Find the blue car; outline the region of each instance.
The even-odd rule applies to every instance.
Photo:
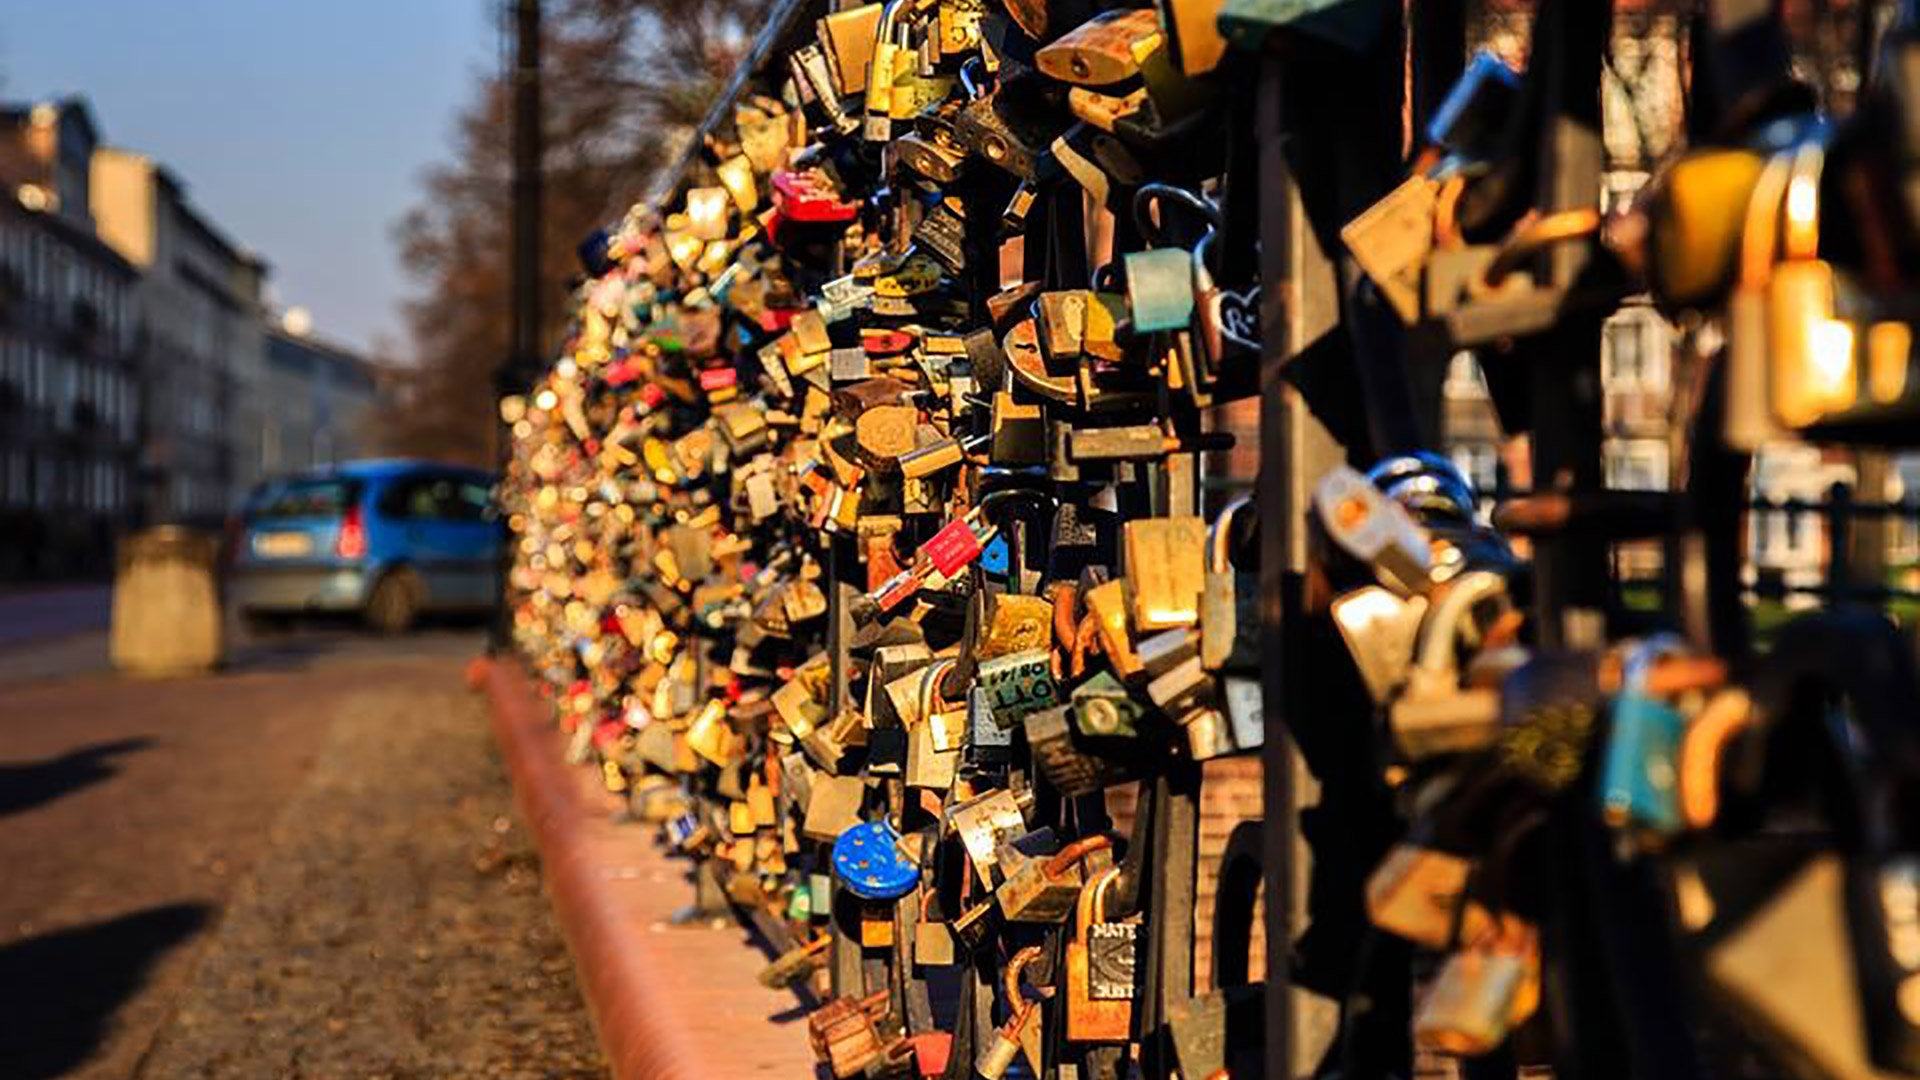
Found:
[[[424,612],[475,612],[492,607],[498,595],[498,566],[505,532],[492,507],[492,475],[463,467],[411,459],[354,462],[265,482],[249,496],[242,511],[232,564],[232,592],[243,619],[256,628],[270,627],[303,613],[359,613],[372,628],[392,634],[405,630]]]

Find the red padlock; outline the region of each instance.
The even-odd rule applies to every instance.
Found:
[[[947,577],[951,577],[980,555],[984,545],[981,537],[975,532],[970,515],[955,520],[941,529],[921,547],[921,552],[931,563],[936,571]]]

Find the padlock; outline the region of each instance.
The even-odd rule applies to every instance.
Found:
[[[872,49],[868,59],[865,84],[865,115],[863,135],[867,142],[887,142],[892,136],[892,100],[895,77],[904,72],[905,64],[911,61],[914,47],[910,39],[912,25],[920,6],[913,0],[887,0],[874,29]]]
[[[1192,286],[1192,253],[1176,248],[1156,248],[1150,250],[1128,253],[1124,256],[1128,305],[1134,333],[1149,333],[1187,329],[1191,325],[1194,313],[1195,297]]]
[[[952,664],[952,660],[942,660],[927,665],[915,674],[903,677],[916,683],[916,719],[907,724],[910,740],[905,780],[908,786],[944,790],[951,788],[960,760],[966,734],[966,710],[954,708],[940,696],[939,686]]]
[[[1520,779],[1548,794],[1565,789],[1582,775],[1595,732],[1602,699],[1597,654],[1583,651],[1536,652],[1502,679],[1499,733],[1493,750],[1503,772]]]
[[[1368,917],[1376,926],[1416,944],[1435,949],[1445,948],[1453,940],[1457,926],[1462,939],[1477,940],[1493,926],[1487,909],[1465,894],[1473,863],[1462,857],[1407,843],[1395,844],[1369,877],[1365,888]]]
[[[920,897],[917,916],[915,920],[911,961],[920,967],[935,967],[948,966],[957,962],[955,939],[952,931],[946,922],[930,918],[930,906],[934,893],[930,887],[923,887]]]
[[[1063,706],[1031,713],[1024,719],[1023,725],[1030,753],[1041,772],[1060,793],[1069,797],[1091,795],[1131,779],[1135,772],[1127,758],[1092,754],[1084,751],[1077,745],[1067,720],[1068,707]]]
[[[1675,635],[1659,635],[1631,646],[1622,664],[1621,685],[1611,703],[1598,792],[1603,816],[1611,827],[1659,836],[1670,835],[1682,826],[1679,785],[1679,751],[1687,720],[1666,696],[1654,697],[1645,682],[1657,657],[1682,653],[1685,644]]]
[[[832,843],[860,822],[860,810],[865,798],[866,784],[859,776],[822,775],[814,777],[803,818],[802,832],[807,837]]]
[[[1077,900],[1074,933],[1065,945],[1066,1037],[1073,1042],[1127,1042],[1131,1036],[1132,1004],[1135,991],[1135,960],[1138,923],[1110,921],[1104,900],[1122,871],[1117,865],[1093,875]]]
[[[805,979],[824,965],[827,951],[832,941],[831,935],[823,935],[783,953],[759,973],[758,980],[762,985],[772,989],[785,989]]]
[[[1820,183],[1826,148],[1820,140],[1809,140],[1794,149],[1782,203],[1781,258],[1769,271],[1766,297],[1769,400],[1775,417],[1788,428],[1806,427],[1826,413],[1851,406],[1856,390],[1852,325],[1835,318],[1835,278],[1832,266],[1818,257]]]
[[[986,693],[993,718],[1003,728],[1015,727],[1027,715],[1059,704],[1060,694],[1053,676],[1051,653],[1043,647],[997,656],[978,665],[975,676],[979,687]],[[1051,611],[1049,607],[1047,626],[1051,625]]]
[[[1380,585],[1368,585],[1334,599],[1329,612],[1371,697],[1378,704],[1386,704],[1407,679],[1414,657],[1414,650],[1428,606],[1425,596],[1405,597]]]
[[[1031,72],[1002,78],[990,92],[982,91],[968,66],[961,69],[961,83],[970,87],[971,100],[959,111],[954,124],[955,138],[982,159],[1025,182],[1037,183],[1047,179],[1054,166],[1047,150],[1067,126],[1049,97],[1051,92],[1045,80]]]
[[[968,908],[955,918],[951,925],[953,938],[970,956],[987,948],[1003,923],[997,904],[990,897]]]
[[[1473,630],[1473,609],[1506,602],[1506,579],[1492,571],[1470,571],[1450,581],[1421,621],[1414,662],[1404,686],[1389,706],[1389,721],[1397,751],[1413,761],[1439,754],[1477,751],[1494,745],[1501,736],[1502,695],[1497,689],[1462,685],[1456,656],[1460,641]]]
[[[1054,79],[1082,86],[1108,86],[1140,75],[1137,53],[1161,33],[1158,13],[1151,9],[1118,9],[1105,12],[1073,28],[1036,52],[1034,61],[1039,70]]]
[[[1200,611],[1201,661],[1212,672],[1231,666],[1238,670],[1250,670],[1258,665],[1257,582],[1235,569],[1230,558],[1233,528],[1238,516],[1252,504],[1251,496],[1243,496],[1228,503],[1208,529],[1208,559]]]
[[[829,1002],[808,1016],[809,1039],[819,1061],[827,1066],[838,1080],[847,1080],[864,1072],[868,1066],[880,1058],[884,1044],[876,1024],[887,1012],[888,993],[882,990],[861,999],[842,997]]]
[[[975,658],[983,662],[1010,654],[1048,648],[1052,642],[1053,604],[1045,598],[1015,593],[996,593],[989,598],[985,632],[974,650]]]
[[[1481,1056],[1494,1050],[1504,1042],[1509,1031],[1529,1018],[1538,1006],[1540,991],[1538,932],[1524,920],[1502,912],[1488,932],[1448,956],[1418,1009],[1414,1021],[1414,1041],[1424,1048],[1458,1056]]]
[[[1090,855],[1108,850],[1112,845],[1112,839],[1101,833],[1072,842],[1051,856],[1028,856],[994,892],[1003,917],[1013,922],[1062,923],[1071,915],[1083,882],[1080,863]],[[1013,854],[1008,844],[999,857],[1003,862]]]
[[[883,4],[869,3],[832,12],[818,20],[817,27],[820,44],[831,63],[835,81],[833,98],[865,92],[868,76],[867,65],[874,52],[883,12]]]
[[[1382,584],[1405,596],[1423,593],[1431,588],[1431,545],[1428,535],[1403,506],[1387,497],[1361,473],[1345,465],[1336,465],[1315,486],[1313,497],[1317,518],[1329,538],[1351,557],[1372,568]]]
[[[983,1047],[974,1067],[985,1080],[1000,1080],[1017,1056],[1025,1056],[1034,1076],[1045,1075],[1041,1053],[1041,1034],[1044,1026],[1040,1000],[1027,998],[1023,992],[1024,971],[1043,952],[1039,946],[1028,946],[1016,952],[1008,961],[1004,977],[1006,996],[1010,1013],[1008,1021],[995,1031]]]
[[[998,879],[996,873],[998,850],[1002,840],[1023,835],[1027,832],[1026,816],[1019,797],[1007,788],[996,788],[962,801],[949,809],[946,819],[958,836],[978,879],[989,886]]]
[[[1138,518],[1123,525],[1123,539],[1133,627],[1142,631],[1192,626],[1198,623],[1200,595],[1204,587],[1206,536],[1206,522],[1197,517]]]

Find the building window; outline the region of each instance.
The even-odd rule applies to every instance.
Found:
[[[1663,324],[1649,309],[1633,308],[1619,313],[1607,322],[1604,336],[1603,377],[1608,388],[1656,393],[1666,393],[1670,381],[1667,343]]]
[[[1445,396],[1452,399],[1482,398],[1488,395],[1483,375],[1476,359],[1470,351],[1463,350],[1454,354],[1449,363],[1443,391]]]
[[[1669,488],[1669,457],[1666,443],[1656,440],[1620,440],[1609,443],[1606,452],[1606,481],[1609,488],[1620,490],[1663,491]]]
[[[1474,486],[1478,495],[1488,498],[1494,494],[1498,486],[1498,451],[1496,446],[1486,443],[1475,442],[1458,444],[1451,448],[1450,455],[1454,464]]]

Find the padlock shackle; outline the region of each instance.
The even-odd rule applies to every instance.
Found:
[[[1229,554],[1231,543],[1231,531],[1237,515],[1253,503],[1254,497],[1250,494],[1240,496],[1229,502],[1209,526],[1208,545],[1208,568],[1216,573],[1232,570]]]
[[[1768,157],[1750,193],[1741,233],[1737,287],[1752,291],[1765,287],[1771,278],[1773,264],[1777,251],[1782,203],[1791,173],[1791,159],[1783,152]]]
[[[1077,678],[1085,672],[1087,651],[1096,644],[1101,628],[1101,621],[1098,615],[1090,611],[1079,622],[1072,640],[1069,655],[1069,672],[1071,677]]]
[[[1047,877],[1055,877],[1065,872],[1080,861],[1095,852],[1112,848],[1114,839],[1111,834],[1100,833],[1077,840],[1065,846],[1045,863],[1043,869]]]
[[[1688,652],[1688,642],[1677,633],[1666,631],[1651,635],[1629,645],[1621,662],[1621,691],[1646,694],[1648,675],[1657,661],[1666,657],[1683,656]]]
[[[1038,1001],[1029,1001],[1020,987],[1027,967],[1042,957],[1044,949],[1038,945],[1029,945],[1019,950],[1009,959],[1003,979],[1010,1007],[1017,1013],[1023,1007],[1034,1005]]]
[[[1820,220],[1820,183],[1826,156],[1825,140],[1811,137],[1795,148],[1782,204],[1783,232],[1781,239],[1782,257],[1789,259],[1813,259],[1818,257]]]
[[[966,60],[958,69],[958,81],[970,100],[979,100],[989,94],[991,90],[983,90],[975,75],[975,71],[985,71],[985,62],[983,58],[976,55]]]
[[[1151,211],[1162,199],[1175,202],[1201,216],[1214,231],[1224,226],[1224,219],[1220,209],[1210,199],[1186,189],[1163,183],[1146,183],[1136,189],[1132,204],[1132,210],[1136,229],[1150,246],[1158,246],[1163,240],[1164,230],[1153,222]]]
[[[1596,235],[1603,221],[1597,207],[1586,206],[1545,213],[1533,213],[1522,219],[1488,265],[1482,276],[1483,283],[1490,288],[1498,287],[1527,261],[1553,245]]]
[[[1438,601],[1430,608],[1422,622],[1416,664],[1421,670],[1434,674],[1443,675],[1457,670],[1454,649],[1461,621],[1474,605],[1487,598],[1506,593],[1507,585],[1504,577],[1492,571],[1474,570],[1463,574],[1453,580]]]
[[[1689,827],[1697,830],[1709,828],[1717,818],[1720,799],[1720,769],[1728,748],[1738,736],[1756,726],[1757,718],[1752,698],[1744,689],[1733,686],[1711,697],[1684,731],[1679,752],[1676,785],[1682,817]]]
[[[1107,890],[1118,880],[1122,872],[1120,863],[1101,870],[1083,887],[1080,898],[1076,903],[1076,937],[1085,938],[1092,922],[1110,922],[1105,903]]]
[[[933,661],[921,670],[917,693],[920,710],[920,723],[929,723],[935,711],[936,702],[951,710],[953,704],[944,697],[941,687],[942,678],[956,663],[955,658],[941,658]]]

